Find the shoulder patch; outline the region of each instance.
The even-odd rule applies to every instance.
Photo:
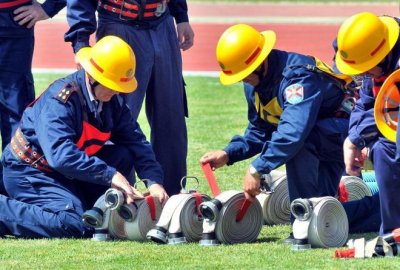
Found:
[[[289,103],[294,105],[295,104],[300,103],[304,98],[304,89],[302,85],[297,83],[289,86],[284,90],[286,99]]]
[[[75,92],[76,92],[76,90],[75,88],[66,86],[67,87],[63,89],[58,92],[55,96],[56,99],[62,101],[60,102],[66,103],[71,95]]]

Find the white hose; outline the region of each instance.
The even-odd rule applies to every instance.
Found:
[[[264,220],[264,224],[269,225],[290,224],[290,203],[287,184],[286,173],[278,170],[273,170],[264,180],[269,187],[270,191],[262,191],[257,197],[262,207],[263,216]]]
[[[363,198],[366,196],[372,196],[372,193],[370,189],[366,183],[360,178],[355,176],[342,176],[341,181],[344,185],[348,193],[348,201],[358,200]]]
[[[295,239],[299,239],[299,240],[308,238],[308,241],[311,247],[319,248],[340,247],[346,243],[349,229],[347,215],[341,203],[336,199],[327,195],[326,197],[306,199],[297,199],[292,202],[291,207],[292,213],[296,218],[296,219],[293,225],[293,232]]]
[[[241,220],[237,222],[237,216],[245,200],[244,192],[234,191],[228,191],[220,193],[215,199],[205,203],[202,203],[200,208],[204,216],[203,227],[203,239],[199,244],[206,245],[215,239],[205,238],[213,234],[221,244],[230,244],[252,242],[256,240],[261,230],[263,223],[262,211],[260,203],[256,200],[249,206],[245,214]]]
[[[203,218],[199,216],[198,205],[202,202],[209,201],[209,196],[194,192],[184,193],[171,196],[165,205],[159,220],[154,229],[150,230],[147,235],[147,238],[159,243],[179,244],[187,242],[193,242],[201,239]]]
[[[175,211],[172,217],[168,232],[169,234],[169,243],[173,244],[172,235],[178,235],[182,233],[184,238],[188,242],[196,242],[200,240],[202,235],[202,226],[203,218],[198,210],[198,205],[202,202],[208,201],[210,198],[206,195],[201,194],[197,193],[191,193],[186,198],[179,206]],[[196,199],[196,195],[201,197],[197,197],[198,202]]]
[[[146,240],[146,235],[150,229],[154,228],[155,225],[160,217],[162,210],[162,206],[159,202],[159,198],[150,196],[146,199],[135,200],[133,204],[129,205],[124,205],[126,211],[130,211],[132,215],[131,219],[127,220],[122,217],[120,212],[121,208],[118,210],[112,210],[110,216],[109,229],[110,235],[114,238],[118,239],[138,241],[142,241]],[[151,200],[150,202],[154,205],[154,209],[152,209],[147,200]],[[152,211],[154,211],[155,216],[152,218]]]

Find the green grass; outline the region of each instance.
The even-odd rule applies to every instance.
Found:
[[[6,239],[0,240],[0,269],[186,269],[297,269],[301,270],[318,269],[399,269],[399,258],[393,258],[356,260],[339,260],[333,258],[334,249],[316,249],[304,251],[291,251],[290,247],[281,244],[291,230],[289,226],[264,227],[256,243],[232,245],[224,245],[213,247],[203,247],[196,244],[190,244],[178,246],[162,246],[152,243],[141,243],[124,241],[104,242],[96,242],[89,240],[65,240],[59,239],[45,240],[28,240]],[[232,135],[242,133],[246,124],[246,107],[241,87],[237,85],[230,87],[222,87],[217,78],[197,77],[186,77],[190,116],[187,122],[189,135],[188,175],[198,177],[201,183],[199,191],[211,194],[198,164],[198,160],[203,153],[209,150],[223,148]],[[221,190],[235,189],[240,190],[242,186],[242,178],[249,161],[244,161],[228,168],[219,169],[216,174]],[[36,85],[38,90],[43,90],[49,83],[61,75],[36,75]],[[140,121],[144,129],[148,133],[145,117],[141,114]]]

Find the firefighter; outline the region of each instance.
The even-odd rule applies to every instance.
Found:
[[[400,172],[399,159],[396,159],[396,144],[386,138],[379,132],[374,117],[374,107],[375,99],[385,79],[393,72],[399,68],[400,52],[399,29],[399,22],[397,18],[386,16],[378,16],[369,12],[363,12],[354,15],[345,20],[338,31],[337,40],[337,52],[335,58],[336,67],[343,74],[363,76],[362,86],[360,90],[360,98],[357,102],[354,110],[351,115],[349,133],[344,145],[344,154],[346,166],[346,172],[351,175],[359,175],[361,168],[362,157],[361,150],[365,147],[369,149],[369,156],[374,166],[379,192],[382,224],[381,222],[380,234],[385,234],[400,226],[400,200],[398,195],[400,191]]]
[[[2,162],[4,169],[4,185],[10,197],[0,196],[0,235],[11,234],[20,237],[34,238],[47,237],[83,237],[90,236],[90,230],[84,226],[81,217],[83,212],[93,206],[95,202],[110,186],[121,190],[125,195],[127,203],[131,203],[136,197],[141,195],[132,185],[130,173],[134,165],[138,172],[139,178],[148,179],[148,187],[151,194],[158,197],[163,203],[168,197],[163,187],[163,174],[150,146],[137,123],[133,119],[130,111],[120,94],[130,93],[136,89],[137,83],[134,75],[135,69],[135,56],[130,46],[121,39],[114,36],[106,36],[92,47],[81,50],[77,58],[83,69],[56,81],[24,111],[20,125],[3,153]]]
[[[31,70],[34,47],[34,26],[37,21],[48,19],[58,13],[65,5],[65,1],[46,0],[41,5],[35,1],[27,0],[8,0],[0,2],[0,106],[0,128],[2,144],[1,149],[4,150],[4,147],[9,143],[13,133],[16,129],[21,118],[23,110],[35,99],[35,93],[32,73]],[[0,166],[0,194],[5,193],[2,181],[2,169]]]
[[[349,114],[351,110],[352,99],[348,99],[345,86],[352,81],[349,76],[335,75],[329,67],[316,58],[295,53],[274,49],[276,36],[273,31],[258,32],[251,26],[239,24],[228,28],[220,37],[216,51],[217,59],[221,67],[220,80],[222,84],[228,85],[243,81],[245,95],[248,105],[248,125],[243,136],[234,136],[229,144],[222,150],[213,151],[205,154],[200,159],[200,163],[210,163],[214,169],[257,156],[248,167],[244,179],[244,191],[247,198],[252,200],[260,191],[260,176],[285,164],[286,168],[290,203],[296,198],[307,198],[336,195],[341,177],[344,172],[343,151],[343,142],[347,135]],[[293,242],[293,236],[289,236],[287,243]]]
[[[71,42],[75,53],[84,47],[89,46],[89,36],[96,31],[96,40],[106,35],[117,35],[131,45],[136,54],[138,65],[136,75],[138,82],[138,88],[133,94],[125,95],[128,105],[132,111],[134,119],[138,117],[144,100],[146,105],[146,113],[151,132],[150,140],[157,159],[160,163],[165,175],[164,185],[169,195],[177,194],[181,191],[180,180],[186,176],[187,140],[186,118],[188,114],[186,96],[182,72],[182,59],[180,49],[187,50],[193,46],[194,33],[189,23],[188,10],[186,0],[128,0],[124,1],[108,0],[91,0],[87,1],[77,0],[69,0],[67,8],[67,18],[70,28],[65,36],[65,41]]]

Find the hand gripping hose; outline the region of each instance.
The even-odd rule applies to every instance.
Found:
[[[340,185],[344,185],[345,188],[348,193],[348,201],[358,200],[363,198],[366,196],[372,196],[372,194],[371,190],[368,186],[361,178],[354,176],[342,176]]]
[[[148,231],[155,227],[156,224],[160,217],[162,210],[162,206],[159,202],[158,198],[149,195],[142,199],[135,200],[132,204],[124,204],[118,209],[111,211],[109,225],[109,231],[111,236],[116,239],[139,241],[143,241],[147,240],[146,235]]]
[[[296,219],[293,225],[293,234],[295,239],[295,243],[292,249],[295,250],[306,248],[308,243],[311,247],[320,248],[339,247],[344,245],[347,240],[349,230],[347,216],[341,203],[336,199],[327,195],[326,197],[306,199],[296,199],[291,204],[291,211]]]
[[[290,204],[287,184],[286,173],[278,170],[274,170],[269,174],[264,176],[262,187],[262,192],[256,196],[262,207],[263,216],[264,220],[264,224],[269,225],[286,224],[290,224]]]
[[[200,240],[202,235],[202,226],[203,218],[199,210],[199,205],[203,202],[210,200],[210,199],[207,195],[201,194],[193,190],[187,191],[182,187],[181,193],[176,195],[171,196],[165,205],[160,218],[154,229],[150,230],[147,235],[147,238],[155,242],[162,244],[180,244],[188,242],[195,242]],[[197,180],[197,178],[191,177]],[[181,180],[181,185],[183,184]]]
[[[243,192],[235,191],[226,191],[221,193],[216,197],[210,201],[206,202],[200,204],[200,211],[204,217],[203,226],[203,235],[199,245],[209,246],[219,244],[217,243],[230,244],[252,242],[256,240],[261,230],[263,223],[262,211],[261,206],[258,200],[256,200],[251,204],[246,200]]]

